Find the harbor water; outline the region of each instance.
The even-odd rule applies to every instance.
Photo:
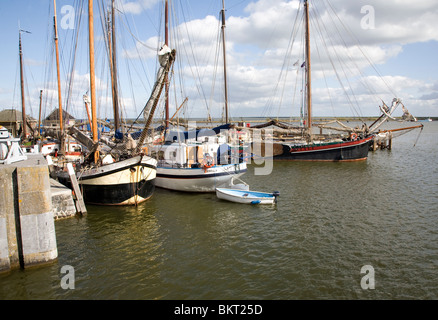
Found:
[[[438,122],[427,122],[420,135],[418,129],[393,140],[392,150],[371,151],[367,161],[341,163],[301,162],[274,162],[272,172],[266,175],[256,175],[254,170],[265,165],[250,163],[248,172],[242,178],[254,191],[280,191],[277,205],[260,206],[231,203],[216,198],[215,194],[189,194],[158,189],[150,200],[136,207],[111,207],[89,206],[86,217],[60,220],[55,223],[59,259],[50,265],[0,274],[0,299],[214,299],[262,299],[266,300],[325,299],[438,299]],[[62,283],[67,275],[74,276],[69,289]]]

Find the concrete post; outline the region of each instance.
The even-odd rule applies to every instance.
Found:
[[[16,168],[12,166],[2,166],[0,169],[0,184],[3,189],[0,193],[0,271],[8,270],[11,268],[19,267],[19,263],[18,246],[15,221],[14,200],[14,192],[12,176]]]
[[[0,182],[4,191],[0,197],[0,271],[9,266],[4,257],[8,256],[10,268],[31,266],[50,262],[56,259],[58,255],[51,197],[49,175],[47,165],[42,157],[15,163],[8,166],[0,167]]]

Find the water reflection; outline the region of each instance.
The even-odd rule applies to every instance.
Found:
[[[409,134],[394,140],[393,150],[370,153],[368,161],[347,163],[274,162],[274,171],[269,176],[254,176],[254,165],[249,165],[249,171],[243,178],[254,190],[267,191],[279,190],[281,195],[276,206],[248,206],[218,200],[214,194],[188,194],[158,189],[150,200],[136,207],[88,207],[89,213],[85,218],[61,220],[55,223],[59,256],[58,261],[50,266],[0,275],[0,298],[21,299],[378,299],[437,299],[438,289],[435,279],[438,257],[438,181],[438,122],[427,125],[414,148],[417,134]],[[76,290],[62,290],[60,269],[64,264],[75,267]],[[360,268],[365,265],[373,265],[376,276],[376,290],[362,290]]]

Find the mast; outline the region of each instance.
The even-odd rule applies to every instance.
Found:
[[[305,35],[306,41],[306,82],[307,104],[307,124],[306,126],[308,131],[309,139],[311,139],[312,113],[311,88],[311,66],[310,43],[309,20],[309,7],[308,0],[305,0],[304,4],[305,8],[306,33]]]
[[[59,62],[59,58],[58,37],[57,25],[56,4],[56,0],[54,0],[54,25],[55,39],[56,59],[57,71],[58,91],[58,101],[59,113],[59,117],[61,136],[63,135],[63,112],[62,107],[61,90],[60,69]],[[62,147],[61,150],[63,150]]]
[[[25,139],[27,135],[26,120],[25,101],[24,90],[24,86],[23,65],[23,57],[21,39],[21,34],[22,30],[20,28],[19,33],[19,52],[20,68],[20,72],[21,92],[22,112],[22,133],[23,139]]]
[[[42,103],[42,98],[43,90],[40,90],[40,95],[39,110],[38,127],[37,126],[38,133],[38,137],[40,137],[40,133],[41,119]]]
[[[114,121],[115,130],[118,130],[120,126],[119,112],[118,97],[117,71],[116,46],[115,21],[115,5],[114,7],[115,0],[112,0],[111,15],[111,44],[110,48],[111,70],[112,91],[113,97]]]
[[[169,91],[168,74],[166,73],[164,81],[165,81],[165,128],[168,129],[169,127]],[[165,45],[169,47],[168,30],[168,0],[165,0]]]
[[[222,19],[222,24],[221,28],[222,32],[223,50],[224,73],[224,92],[225,112],[225,123],[228,123],[228,100],[227,83],[226,62],[226,57],[225,36],[225,7],[224,0],[222,0],[223,7],[221,11]]]
[[[97,121],[96,102],[96,91],[95,82],[94,49],[94,33],[93,10],[93,0],[88,0],[88,12],[89,34],[89,52],[90,74],[90,86],[91,104],[92,130],[93,142],[98,143]],[[95,163],[97,160],[97,153],[95,153]]]

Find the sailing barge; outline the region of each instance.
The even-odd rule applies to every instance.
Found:
[[[403,118],[411,117],[415,119],[403,105],[400,99],[394,98],[390,108],[383,101],[383,107],[380,107],[382,114],[372,125],[368,126],[364,123],[361,128],[350,128],[338,121],[339,127],[327,127],[326,124],[314,124],[312,117],[312,94],[311,61],[310,34],[309,11],[309,1],[305,0],[303,17],[304,25],[305,41],[303,62],[300,68],[304,71],[303,80],[302,99],[304,112],[302,112],[302,125],[294,127],[286,124],[282,124],[277,121],[272,121],[269,123],[252,127],[253,128],[265,128],[269,126],[276,126],[281,128],[282,133],[276,135],[271,142],[265,137],[265,141],[262,142],[262,147],[253,147],[253,150],[261,150],[254,156],[268,157],[272,156],[273,160],[293,160],[316,161],[351,161],[366,160],[368,156],[368,152],[373,142],[379,127],[389,119],[394,119],[391,114],[401,104],[404,112]],[[339,131],[343,131],[344,135],[338,134],[322,134],[322,129],[327,129]],[[313,131],[314,127],[319,127],[321,132],[317,134]],[[267,150],[272,150],[272,154],[268,154]],[[298,65],[297,61],[294,65]]]
[[[84,203],[103,205],[136,205],[150,198],[155,190],[155,184],[157,160],[145,154],[143,147],[160,95],[165,84],[165,79],[174,61],[175,51],[165,46],[158,52],[160,66],[153,90],[144,110],[144,114],[147,120],[138,143],[134,142],[130,135],[122,137],[121,145],[109,146],[102,145],[98,139],[96,109],[96,94],[94,66],[93,13],[93,0],[88,0],[89,24],[90,79],[92,122],[92,140],[73,126],[69,129],[69,135],[73,137],[87,148],[88,154],[83,164],[76,164],[76,175],[83,194]],[[61,168],[57,173],[58,180],[70,188],[69,174]]]

